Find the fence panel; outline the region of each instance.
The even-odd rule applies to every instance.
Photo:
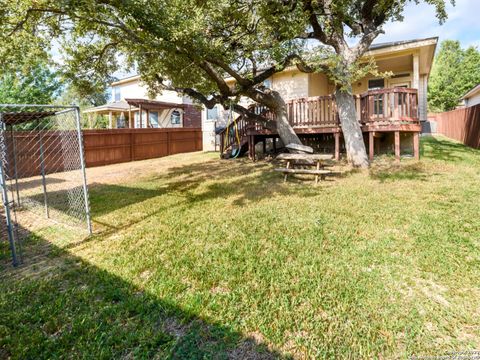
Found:
[[[480,148],[480,104],[474,106],[455,110],[434,115],[437,122],[437,132],[451,138],[459,141],[470,147],[476,148]]]
[[[101,130],[84,130],[83,133],[85,149],[85,156],[87,167],[91,167],[124,162],[162,157],[174,154],[198,151],[202,150],[202,133],[201,129],[193,128],[176,128],[174,129],[123,129]]]

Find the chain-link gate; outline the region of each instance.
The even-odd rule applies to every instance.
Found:
[[[22,262],[22,244],[36,230],[61,224],[84,230],[91,234],[91,229],[82,135],[78,107],[35,105],[0,105],[0,188],[4,205],[0,213],[0,237],[8,242],[14,266]]]

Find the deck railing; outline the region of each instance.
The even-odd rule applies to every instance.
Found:
[[[418,105],[417,90],[408,88],[386,88],[388,89],[371,90],[360,95],[354,95],[357,119],[361,124],[366,125],[374,123],[379,124],[399,122],[418,122]],[[287,101],[287,111],[289,123],[295,128],[335,127],[340,126],[340,122],[334,95],[316,97],[300,98]],[[272,121],[275,117],[265,106],[255,106],[255,113],[263,115]],[[261,128],[261,124],[255,126]]]
[[[418,101],[417,90],[409,88],[386,88],[388,89],[371,90],[360,95],[354,95],[357,119],[362,125],[380,125],[400,123],[415,123],[419,122],[418,111]],[[289,122],[294,129],[323,128],[333,128],[341,126],[334,95],[316,97],[300,98],[287,101],[287,113]],[[238,142],[237,134],[244,142],[249,131],[261,131],[265,129],[261,123],[256,123],[247,122],[244,117],[240,116],[232,122],[220,133],[221,148],[222,152]],[[275,120],[275,114],[265,106],[259,105],[251,105],[249,110],[269,120]]]
[[[368,124],[374,122],[379,124],[397,122],[416,122],[419,120],[418,113],[418,98],[416,89],[406,88],[393,88],[387,89],[372,90],[365,93],[360,96],[361,117],[361,123]]]

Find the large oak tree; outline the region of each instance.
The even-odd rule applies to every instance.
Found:
[[[268,127],[275,126],[284,143],[301,143],[288,122],[285,103],[279,93],[263,86],[266,79],[290,66],[296,66],[302,71],[324,71],[336,85],[336,97],[349,160],[356,166],[369,166],[360,128],[356,120],[351,88],[352,80],[372,69],[369,62],[362,64],[360,60],[372,42],[382,31],[382,26],[389,20],[399,21],[404,7],[409,0],[148,0],[81,0],[20,0],[14,3],[7,0],[0,0],[0,56],[3,69],[7,69],[11,60],[26,52],[25,43],[37,53],[47,52],[53,38],[64,53],[63,68],[78,88],[88,91],[90,85],[107,80],[123,63],[139,71],[153,94],[168,89],[183,93],[210,107],[219,104],[230,106],[251,120],[260,121]],[[269,108],[276,116],[275,124],[239,104],[240,97],[246,97]],[[436,6],[439,19],[446,18],[444,0],[425,0]],[[320,51],[308,52],[312,41],[322,44]],[[353,46],[349,45],[348,37],[358,38],[358,43]],[[227,77],[235,79],[233,83],[225,81]]]

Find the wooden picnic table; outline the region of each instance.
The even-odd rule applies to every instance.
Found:
[[[275,171],[282,172],[284,175],[284,181],[287,181],[289,174],[310,174],[315,175],[315,183],[318,183],[319,177],[324,181],[325,175],[330,174],[331,170],[325,169],[326,162],[331,161],[334,157],[333,155],[323,154],[306,154],[284,153],[277,156],[276,159],[282,161],[286,161],[286,168],[276,168]],[[306,169],[305,166],[315,166],[315,169]]]

